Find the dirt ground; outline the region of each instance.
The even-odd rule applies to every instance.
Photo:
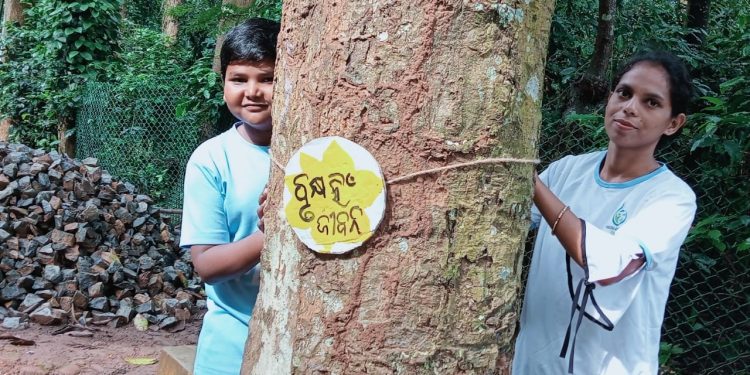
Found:
[[[186,325],[184,330],[173,333],[162,331],[150,331],[140,332],[131,324],[125,327],[115,328],[104,326],[96,328],[91,337],[75,337],[68,333],[55,335],[51,334],[64,326],[41,326],[33,323],[26,329],[9,331],[0,329],[0,337],[14,336],[20,339],[33,341],[34,345],[24,346],[14,345],[7,339],[0,339],[0,375],[20,374],[25,375],[55,375],[155,374],[159,363],[148,365],[135,365],[128,363],[126,359],[145,358],[158,360],[160,351],[163,346],[193,345],[197,342],[201,319],[196,319]]]

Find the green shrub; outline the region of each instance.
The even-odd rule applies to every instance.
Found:
[[[31,0],[25,3],[25,23],[23,27],[10,27],[0,46],[4,53],[4,62],[0,64],[0,115],[11,118],[14,123],[11,134],[12,140],[43,148],[53,148],[57,142],[57,127],[72,120],[79,96],[81,83],[86,79],[97,79],[103,66],[117,48],[116,44],[121,0],[86,0],[70,1],[48,0]]]

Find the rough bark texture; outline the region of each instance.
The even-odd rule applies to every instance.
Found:
[[[527,233],[531,191],[531,164],[519,164],[459,169],[387,186],[387,213],[375,236],[358,250],[343,256],[317,255],[304,247],[280,216],[283,171],[274,168],[270,184],[266,249],[262,257],[261,293],[255,309],[245,354],[243,374],[280,374],[505,373],[508,368],[519,306],[521,255]],[[511,1],[494,8],[490,1],[337,1],[285,0],[276,71],[272,157],[283,165],[298,147],[316,137],[338,135],[359,143],[373,153],[388,178],[445,165],[496,156],[532,158],[536,155],[545,54],[554,1],[527,0]]]
[[[213,59],[212,68],[215,72],[219,73],[221,72],[220,55],[221,47],[225,38],[225,34],[221,34],[217,36]],[[224,5],[233,5],[239,7],[248,7],[253,4],[254,0],[223,0],[222,3]],[[220,22],[220,29],[223,29],[225,26],[223,22]]]
[[[617,6],[617,0],[599,0],[597,34],[595,44],[595,48],[591,58],[589,67],[575,86],[574,109],[580,109],[584,106],[598,103],[607,96],[608,88],[606,74],[609,67],[612,56],[614,45],[614,18]]]
[[[73,158],[75,157],[76,143],[75,136],[68,136],[69,120],[61,118],[58,123],[58,137],[59,141],[58,148],[58,152]]]
[[[688,27],[694,30],[685,37],[689,44],[697,45],[702,44],[705,35],[704,32],[708,25],[711,0],[687,0],[687,27]]]
[[[20,0],[4,0],[3,5],[2,32],[2,36],[4,37],[6,33],[6,26],[5,26],[7,22],[13,22],[21,24],[23,23],[23,9]]]
[[[164,34],[168,37],[171,43],[175,43],[178,33],[179,25],[177,19],[173,16],[169,14],[170,10],[179,5],[182,4],[182,0],[164,0],[162,5],[163,9],[162,30]]]
[[[11,126],[11,122],[10,118],[4,118],[0,120],[0,142],[7,142],[9,138],[10,128]]]

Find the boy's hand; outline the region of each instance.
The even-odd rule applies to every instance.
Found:
[[[265,231],[264,230],[264,212],[267,200],[268,191],[267,184],[259,198],[259,206],[257,210],[258,222],[258,227],[261,232]]]

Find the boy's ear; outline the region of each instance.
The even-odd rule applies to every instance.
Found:
[[[665,135],[670,136],[676,133],[679,129],[683,127],[686,121],[686,115],[683,113],[681,113],[671,119],[670,123],[664,132]]]

